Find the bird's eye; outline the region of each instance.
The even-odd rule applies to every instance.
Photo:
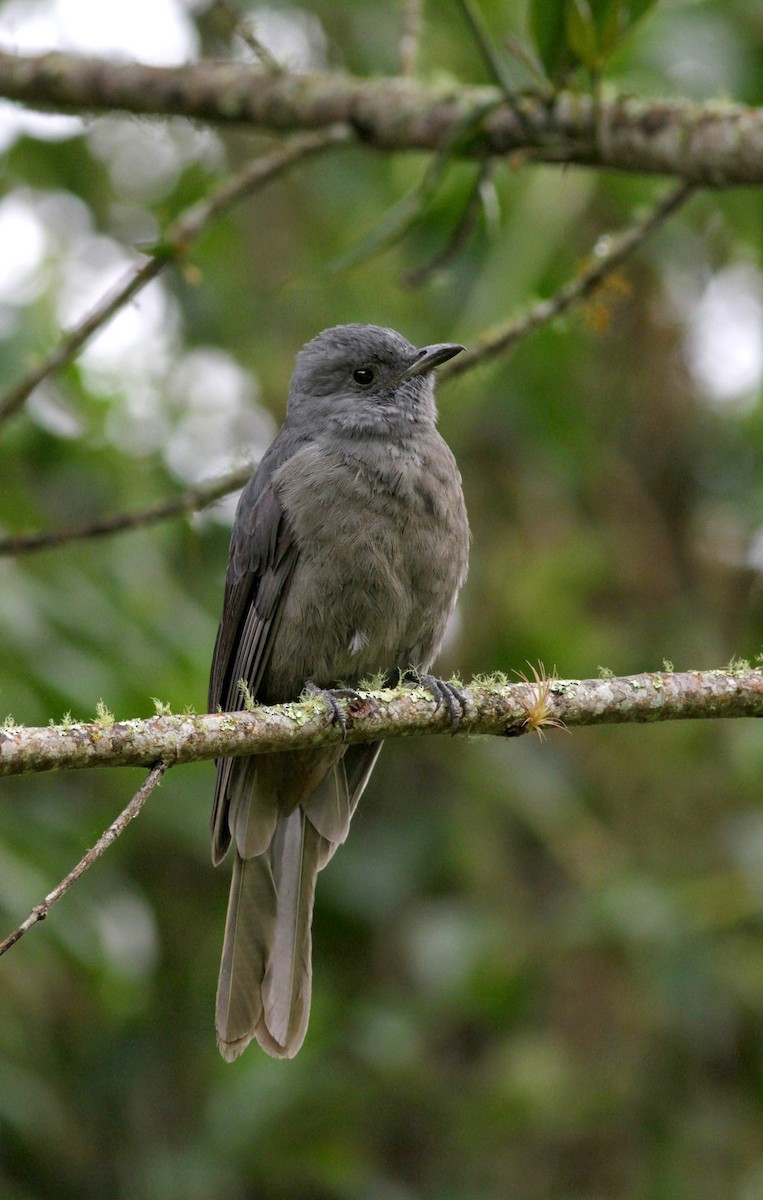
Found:
[[[353,373],[353,378],[356,383],[363,387],[368,387],[374,381],[374,373],[372,369],[368,368],[358,368]]]

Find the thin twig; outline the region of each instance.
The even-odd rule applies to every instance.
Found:
[[[172,498],[134,512],[122,513],[86,524],[75,526],[15,535],[0,539],[0,557],[19,555],[62,546],[72,542],[97,538],[146,527],[185,512],[198,511],[243,486],[251,475],[254,466],[249,464],[213,481],[190,488]]]
[[[0,400],[0,422],[6,420],[16,412],[40,383],[74,358],[81,346],[139,291],[157,276],[168,260],[167,256],[157,255],[147,260],[139,269],[130,272],[123,281],[104,295],[98,304],[79,325],[63,335],[57,347],[24,377],[9,389]]]
[[[402,0],[400,22],[400,34],[398,50],[398,72],[400,76],[411,76],[415,74],[423,27],[423,0]]]
[[[236,35],[241,38],[252,51],[266,70],[271,73],[282,73],[285,69],[257,36],[247,19],[230,0],[216,0],[214,8],[223,18],[228,27],[228,32]]]
[[[347,142],[354,136],[346,125],[338,125],[325,131],[297,137],[286,146],[247,164],[209,196],[193,206],[171,225],[155,253],[137,270],[130,271],[124,280],[104,296],[87,317],[78,325],[63,336],[58,346],[0,399],[0,423],[14,414],[42,381],[73,359],[84,343],[169,263],[176,262],[184,257],[201,232],[220,215],[240,200],[312,155]]]
[[[576,276],[551,297],[536,304],[525,313],[491,332],[481,335],[467,352],[459,356],[441,370],[440,379],[449,379],[513,349],[518,342],[540,327],[548,323],[586,299],[642,244],[646,237],[682,206],[694,192],[695,184],[681,183],[657,204],[647,216],[620,233],[598,241],[605,248],[588,261]]]
[[[0,943],[0,957],[9,949],[36,924],[45,919],[52,907],[113,843],[121,834],[130,822],[138,815],[149,796],[159,782],[168,765],[160,761],[151,768],[146,779],[125,808],[78,863],[44,899],[34,907],[28,917]]]

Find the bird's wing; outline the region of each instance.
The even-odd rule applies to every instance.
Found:
[[[239,684],[244,679],[252,696],[257,696],[274,642],[297,557],[297,546],[273,479],[274,473],[290,454],[289,438],[285,437],[276,440],[242,494],[233,528],[222,618],[216,640],[210,677],[209,711],[242,709],[245,703]],[[212,818],[213,857],[218,863],[230,845],[229,812],[240,794],[249,792],[246,776],[248,760],[227,759],[217,760],[217,775]]]

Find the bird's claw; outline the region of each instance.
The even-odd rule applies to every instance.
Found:
[[[339,699],[358,699],[358,694],[356,690],[351,688],[337,688],[325,689],[308,680],[305,685],[305,690],[312,695],[323,698],[327,711],[332,723],[336,724],[340,727],[342,734],[342,741],[346,740],[348,727],[347,718],[342,707],[339,703]]]
[[[467,714],[467,701],[462,692],[453,684],[432,675],[411,671],[404,673],[403,682],[414,687],[422,686],[430,692],[435,701],[435,712],[444,703],[449,715],[451,724],[451,731],[454,735],[459,729],[462,718]]]

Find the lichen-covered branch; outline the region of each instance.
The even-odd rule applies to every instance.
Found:
[[[763,183],[763,110],[725,102],[666,101],[631,97],[593,97],[564,92],[549,98],[526,94],[508,104],[499,88],[456,85],[431,87],[409,78],[362,79],[339,73],[312,76],[258,71],[250,63],[203,61],[175,67],[158,67],[59,53],[31,56],[0,53],[0,96],[36,107],[70,112],[119,110],[165,117],[174,115],[280,133],[322,129],[338,122],[351,125],[361,139],[381,150],[454,151],[476,157],[501,156],[522,150],[538,161],[576,163],[630,171],[675,175],[692,182],[717,186]],[[467,139],[462,131],[473,128]]]
[[[150,765],[162,760],[166,765],[220,757],[308,748],[341,741],[341,731],[330,719],[320,698],[232,714],[159,716],[143,720],[67,724],[40,728],[5,726],[0,729],[0,775],[101,766]],[[464,690],[467,706],[460,733],[514,736],[564,723],[567,727],[613,723],[639,723],[668,720],[763,716],[763,670],[743,669],[673,673],[659,672],[631,676],[575,681],[540,678],[513,684],[476,681]],[[436,710],[428,689],[401,689],[360,692],[357,698],[344,702],[350,743],[397,737],[450,732],[450,720],[443,706]]]

